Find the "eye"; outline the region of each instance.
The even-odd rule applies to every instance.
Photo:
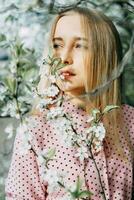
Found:
[[[55,49],[59,49],[57,48],[61,47],[61,45],[55,43],[54,45],[53,43],[53,48]]]
[[[76,48],[81,48],[88,49],[88,47],[84,45],[80,44],[76,44],[75,47]]]
[[[80,44],[77,44],[76,43],[75,48],[79,48],[84,47]]]
[[[53,44],[53,48],[55,49],[59,47],[59,45],[57,44]]]

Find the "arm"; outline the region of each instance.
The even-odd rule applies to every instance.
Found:
[[[124,123],[126,124],[127,128],[127,130],[128,134],[131,147],[133,154],[133,164],[134,162],[134,107],[127,105],[125,105],[123,110],[124,116]],[[132,196],[132,200],[134,197],[134,167],[133,169],[133,181]]]
[[[128,132],[129,142],[131,143],[131,147],[134,152],[134,107],[128,105],[124,105],[123,108],[123,115],[124,123],[126,128],[127,134]]]
[[[20,147],[22,144],[22,133],[18,133],[15,140],[13,153],[11,165],[9,170],[8,177],[6,181],[5,191],[6,193],[6,200],[28,200],[26,199],[35,200],[45,200],[45,186],[41,183],[39,175],[38,166],[36,160],[36,156],[32,150],[28,150],[27,154],[20,154]],[[33,134],[41,127],[37,126],[39,127],[34,129],[30,132]]]
[[[133,164],[132,145],[134,148],[134,108],[130,106],[126,105],[123,105],[123,123],[125,128],[125,134],[124,134],[124,132],[124,131],[121,131],[120,138],[120,143],[124,150],[124,157],[119,155],[116,153],[112,153],[112,154],[107,160],[108,170],[109,184],[110,196],[110,200],[116,200],[114,199],[125,200],[131,200],[132,192],[132,170]],[[123,137],[125,136],[123,135],[127,135],[127,137]]]

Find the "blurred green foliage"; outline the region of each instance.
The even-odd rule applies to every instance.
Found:
[[[42,62],[42,53],[44,48],[47,48],[47,40],[51,23],[54,17],[59,11],[78,6],[82,6],[90,8],[94,8],[103,11],[106,15],[110,17],[116,26],[120,34],[123,48],[123,55],[129,48],[131,39],[133,34],[134,26],[134,4],[132,0],[67,0],[69,1],[61,0],[25,0],[21,1],[17,0],[0,0],[0,116],[2,117],[9,116],[18,118],[18,114],[23,115],[30,110],[33,100],[32,88],[36,85],[39,80],[39,68]],[[126,66],[122,75],[122,102],[134,106],[134,70],[132,57]],[[4,174],[0,174],[0,196],[0,200],[4,200],[3,181]]]
[[[24,47],[24,45],[20,40],[16,39],[8,44],[5,40],[5,42],[2,47],[6,47],[8,46],[10,52],[9,53],[9,57],[2,71],[2,74],[0,74],[0,87],[1,91],[0,104],[0,112],[1,116],[10,116],[15,117],[16,114],[22,114],[22,115],[26,112],[31,108],[32,100],[32,89],[34,85],[38,79],[38,71],[37,58],[36,58],[34,49],[31,49]],[[10,107],[11,105],[14,106],[14,113]]]

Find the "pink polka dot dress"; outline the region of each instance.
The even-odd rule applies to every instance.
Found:
[[[62,139],[59,135],[54,129],[53,124],[49,123],[41,116],[35,116],[36,122],[36,128],[31,129],[30,132],[34,139],[32,144],[35,152],[39,152],[44,149],[48,149],[54,147],[56,148],[56,159],[51,160],[48,164],[49,168],[58,172],[65,174],[64,181],[66,185],[69,185],[76,182],[78,176],[84,179],[83,187],[89,190],[94,194],[91,196],[91,200],[103,200],[101,193],[101,188],[96,169],[92,160],[91,159],[87,160],[85,165],[75,157],[76,152],[74,147],[65,145]],[[36,154],[31,150],[28,151],[27,154],[21,155],[18,150],[22,142],[22,134],[17,134],[15,141],[12,160],[8,175],[6,182],[5,193],[6,191],[6,200],[59,200],[63,198],[65,194],[64,188],[61,188],[52,192],[48,192],[48,184],[42,180],[39,172],[40,170],[40,166],[37,160]],[[125,154],[127,155],[128,161],[121,159],[117,154],[111,153],[110,156],[107,156],[107,151],[109,151],[108,144],[104,143],[104,147],[102,151],[95,156],[96,162],[99,169],[102,182],[105,192],[106,196],[106,200],[131,200],[132,192],[132,157],[129,151],[127,143],[123,135],[119,134],[121,135],[121,144],[125,149]],[[83,132],[87,127],[87,116],[84,110],[69,102],[64,102],[62,106],[66,113],[71,114],[74,123],[78,134]],[[124,123],[127,128],[129,135],[130,140],[134,148],[134,108],[130,106],[126,105],[122,105],[124,119]]]

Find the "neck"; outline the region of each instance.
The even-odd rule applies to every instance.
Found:
[[[70,102],[78,106],[79,107],[84,108],[82,109],[86,109],[86,100],[82,97],[79,96],[83,94],[79,94],[75,95],[77,94],[74,94],[67,92],[64,94],[70,98]]]

